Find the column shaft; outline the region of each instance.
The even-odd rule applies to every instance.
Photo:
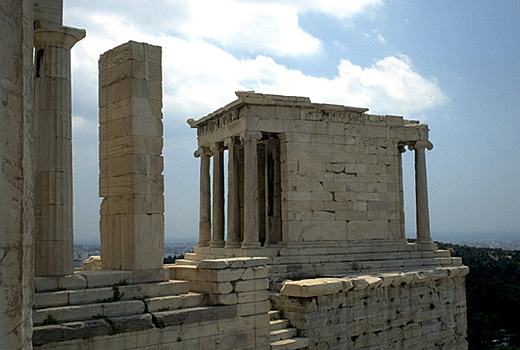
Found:
[[[220,142],[212,149],[214,162],[213,163],[213,233],[211,243],[211,247],[223,247],[224,245],[224,192],[224,175],[223,146]]]
[[[36,27],[35,34],[36,64],[35,81],[35,104],[37,155],[35,193],[35,276],[59,276],[73,274],[73,268],[72,175],[71,104],[71,75],[70,50],[74,44],[85,36],[85,31],[53,24],[51,29]]]
[[[428,196],[427,185],[427,177],[425,155],[425,148],[432,149],[433,145],[427,141],[419,141],[414,144],[415,156],[416,204],[417,243],[430,243],[432,242],[431,238],[429,220]]]
[[[238,163],[239,163],[238,156],[238,146],[236,143],[234,138],[227,138],[225,144],[228,149],[228,199],[227,203],[228,213],[228,233],[226,245],[227,248],[239,248],[240,244],[239,240],[240,234],[240,210],[239,187],[239,176],[238,172],[239,168]]]
[[[258,211],[258,173],[257,169],[258,165],[257,160],[257,142],[261,137],[261,132],[245,132],[242,137],[244,144],[244,239],[242,244],[242,248],[256,248],[260,247],[259,238]]]
[[[195,156],[201,158],[200,169],[200,201],[199,224],[199,236],[198,247],[208,247],[211,240],[211,202],[210,169],[210,156],[211,154],[209,149],[205,147],[201,147],[195,152]]]

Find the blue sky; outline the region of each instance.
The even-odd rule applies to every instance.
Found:
[[[97,105],[97,60],[102,53],[129,40],[143,41],[163,47],[163,90],[164,98],[166,239],[196,238],[198,223],[198,160],[192,156],[196,146],[196,134],[185,122],[189,118],[198,118],[235,99],[234,90],[251,90],[266,93],[308,96],[314,102],[325,102],[369,108],[371,113],[400,115],[429,124],[434,149],[427,154],[431,225],[433,239],[467,240],[495,236],[520,237],[520,0],[466,1],[299,0],[221,0],[133,1],[67,0],[64,5],[64,25],[87,29],[87,36],[72,49],[73,75],[74,218],[75,240],[99,239],[99,215],[97,145],[98,110]],[[412,153],[407,151],[404,155],[405,206],[407,235],[415,236]]]

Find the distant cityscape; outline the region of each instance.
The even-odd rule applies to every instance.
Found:
[[[82,266],[82,262],[86,259],[91,256],[100,255],[100,243],[76,243],[74,246],[74,267],[77,268]],[[176,242],[165,242],[164,256],[165,258],[178,256],[186,253],[192,251],[197,242],[195,241],[180,241]]]
[[[498,248],[506,250],[520,250],[520,240],[497,240],[488,239],[484,240],[460,241],[453,243],[463,245],[480,248]],[[78,243],[74,245],[74,267],[82,267],[82,261],[91,256],[96,255],[100,255],[100,243]],[[180,241],[176,242],[165,242],[164,256],[165,258],[179,256],[192,251],[197,242],[195,241]]]

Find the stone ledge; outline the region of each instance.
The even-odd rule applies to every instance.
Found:
[[[281,294],[285,296],[300,297],[304,298],[330,294],[335,294],[342,290],[342,283],[340,279],[336,278],[318,278],[314,279],[310,279],[298,281],[290,281],[285,283],[281,290]]]
[[[56,325],[35,326],[33,329],[33,336],[32,341],[34,346],[39,346],[50,343],[54,343],[68,341],[76,339],[87,339],[101,336],[152,329],[153,328],[164,328],[169,326],[193,324],[209,321],[232,318],[236,317],[237,313],[237,309],[235,305],[229,306],[221,306],[199,307],[178,310],[158,312],[112,317],[102,317],[95,319],[83,321],[69,322]]]
[[[160,328],[169,326],[194,323],[235,317],[237,313],[236,305],[227,305],[225,306],[218,306],[198,307],[186,309],[158,312],[152,313],[153,317],[153,321],[156,326]]]
[[[56,325],[38,326],[34,327],[32,341],[35,346],[41,345],[54,342],[59,342],[76,339],[85,339],[105,335],[112,335],[114,334],[154,328],[151,314],[139,314],[126,316],[107,318],[103,318],[92,320],[77,322],[72,322]]]
[[[48,307],[89,304],[98,302],[100,300],[107,299],[113,296],[114,291],[113,287],[107,287],[88,289],[67,290],[50,292],[41,292],[35,293],[34,308],[37,309]],[[122,300],[130,300],[138,298],[151,297],[158,297],[187,294],[189,286],[187,281],[171,280],[166,282],[143,284],[126,285],[118,286]]]
[[[217,269],[236,268],[240,268],[255,267],[265,265],[269,263],[269,259],[261,257],[236,257],[238,258],[220,259],[212,259],[202,260],[198,265],[198,269]]]
[[[317,296],[337,293],[341,291],[372,289],[382,286],[397,285],[423,282],[448,278],[463,277],[469,272],[469,268],[465,266],[458,266],[456,267],[443,267],[402,272],[392,273],[387,272],[378,274],[368,275],[361,275],[349,277],[325,278],[306,279],[298,281],[289,281],[284,283],[282,288],[280,294],[284,296],[302,298],[309,298]]]
[[[155,269],[153,270],[127,271],[105,270],[83,271],[83,270],[75,272],[74,275],[50,277],[35,277],[35,288],[36,292],[47,292],[61,290],[73,290],[106,287],[119,284],[139,284],[161,282],[168,281],[168,271],[164,269]]]

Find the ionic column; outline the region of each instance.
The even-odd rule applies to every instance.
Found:
[[[37,144],[36,151],[35,214],[35,276],[61,276],[73,273],[73,268],[72,175],[71,108],[71,72],[70,51],[74,44],[86,36],[85,30],[48,23],[42,24],[39,20],[35,24],[34,40],[35,50],[35,116],[37,120],[36,139]]]
[[[417,141],[410,148],[415,151],[415,176],[416,198],[416,214],[417,236],[417,243],[432,243],[429,222],[428,196],[427,187],[427,179],[425,155],[425,148],[431,150],[434,146],[428,141]]]
[[[200,147],[194,154],[194,156],[201,159],[200,166],[200,194],[199,199],[200,203],[199,208],[200,208],[199,215],[199,236],[198,247],[205,247],[209,246],[211,239],[211,197],[210,174],[210,158],[212,154],[208,147]]]
[[[226,246],[228,248],[240,248],[240,214],[239,191],[239,178],[238,169],[239,171],[238,146],[234,138],[227,138],[224,143],[228,150],[228,199],[227,203],[228,217],[228,232]]]
[[[246,249],[251,248],[256,248],[260,247],[259,236],[258,213],[258,179],[257,146],[257,142],[262,136],[260,132],[245,131],[241,136],[244,146],[244,237],[242,247]]]
[[[223,155],[224,149],[222,143],[216,143],[212,149],[213,155],[213,233],[211,243],[211,247],[224,247],[224,166]]]

